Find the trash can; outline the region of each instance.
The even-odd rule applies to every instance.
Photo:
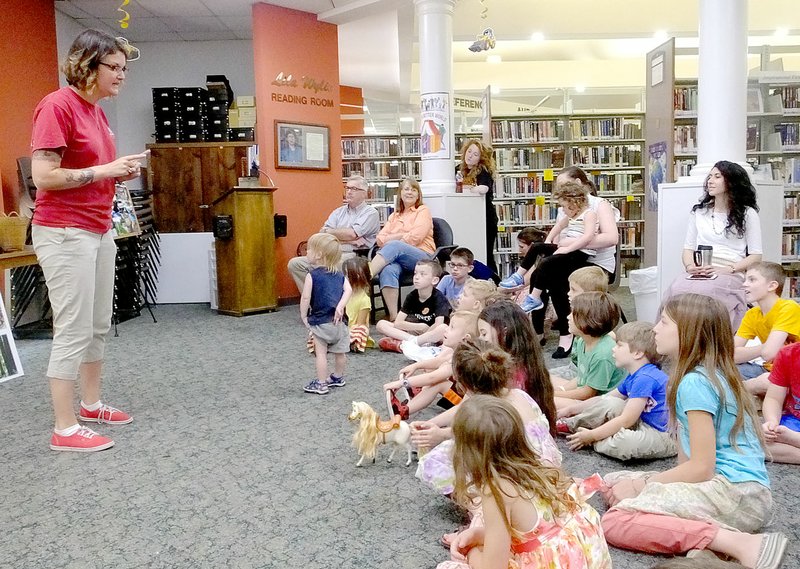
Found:
[[[655,323],[658,311],[659,305],[657,293],[657,278],[658,268],[655,266],[642,269],[629,271],[629,285],[630,291],[634,298],[637,320]]]

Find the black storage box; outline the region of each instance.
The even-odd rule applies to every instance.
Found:
[[[255,142],[255,130],[251,126],[246,128],[233,128],[229,129],[229,141],[244,141]]]

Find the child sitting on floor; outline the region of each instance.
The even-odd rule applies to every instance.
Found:
[[[571,303],[577,295],[587,292],[608,292],[608,275],[604,270],[597,266],[590,266],[581,268],[571,273],[568,279],[569,288],[567,297]],[[566,379],[574,379],[577,375],[577,368],[571,360],[567,365],[555,367],[550,370],[550,374]],[[534,327],[538,332],[537,323],[537,318],[541,316],[541,311],[535,311],[532,316]],[[543,318],[540,322],[543,330]],[[611,336],[614,337],[614,333],[610,332]]]
[[[536,402],[525,391],[509,387],[509,380],[514,368],[513,359],[496,345],[482,340],[463,340],[455,350],[453,358],[453,376],[465,394],[464,399],[480,394],[493,396],[509,401],[522,417],[527,438],[536,455],[548,466],[561,466],[561,454],[550,432],[550,424]],[[454,407],[427,421],[412,422],[412,440],[417,446],[430,450],[420,457],[416,476],[436,491],[448,496],[453,492],[454,476],[452,465],[452,431],[450,427],[458,407]]]
[[[781,349],[774,361],[773,367],[769,377],[770,384],[764,399],[762,410],[764,421],[762,429],[766,443],[766,448],[769,458],[775,462],[800,464],[800,343],[794,343]]]
[[[415,267],[413,281],[414,289],[407,296],[400,311],[394,321],[382,320],[377,323],[376,330],[385,336],[379,342],[380,350],[400,352],[400,345],[402,340],[406,340],[423,333],[440,324],[446,322],[451,310],[450,305],[443,293],[435,288],[443,269],[437,260],[419,260]]]
[[[451,363],[454,349],[463,339],[477,337],[477,313],[468,311],[456,311],[451,315],[450,324],[443,341],[443,348],[440,354],[434,358],[409,365],[400,370],[398,380],[384,384],[384,389],[393,392],[403,389],[410,394],[416,393],[410,401],[402,401],[393,397],[394,412],[404,419],[433,403],[438,397],[442,397],[441,405],[448,408],[459,403],[463,395],[453,390],[452,369]]]
[[[625,376],[625,371],[616,367],[612,354],[615,341],[609,334],[618,323],[620,313],[618,304],[608,293],[588,292],[576,296],[572,304],[572,311],[568,318],[570,332],[578,337],[574,340],[571,357],[577,368],[577,378],[569,380],[550,374],[555,392],[555,404],[559,410],[571,405],[577,400],[586,400],[598,394],[604,394],[615,388]]]
[[[440,347],[426,344],[440,344],[449,325],[441,324],[428,331],[402,342],[401,349],[404,355],[413,361],[420,361],[434,357],[441,351]],[[484,308],[487,299],[495,293],[496,287],[493,282],[484,280],[470,279],[465,283],[455,310],[465,310],[478,313]]]
[[[668,412],[678,426],[679,459],[676,466],[661,472],[616,472],[604,476],[607,487],[603,493],[612,507],[603,515],[602,526],[608,543],[617,547],[651,553],[676,555],[697,549],[706,550],[732,557],[748,568],[779,568],[788,543],[787,538],[779,533],[755,534],[772,516],[773,502],[760,433],[760,422],[752,398],[745,390],[733,359],[734,345],[728,309],[718,300],[698,293],[672,296],[665,304],[654,330],[658,352],[669,358],[671,364],[667,395]]]
[[[796,301],[780,298],[787,275],[779,263],[759,262],[747,269],[744,285],[745,299],[754,306],[745,313],[734,339],[735,345],[734,358],[745,381],[745,388],[753,395],[763,396],[770,384],[768,377],[774,357],[785,344],[796,342],[800,337],[800,306]],[[759,339],[759,345],[747,346],[748,340]],[[759,363],[750,362],[758,357]]]
[[[329,387],[340,387],[345,385],[344,373],[346,362],[346,354],[350,349],[349,333],[345,308],[351,294],[350,284],[338,268],[341,260],[341,252],[339,240],[332,235],[319,233],[311,236],[308,241],[307,257],[313,268],[306,276],[300,302],[300,315],[304,325],[309,329],[314,341],[317,377],[303,388],[306,393],[329,394]],[[334,353],[334,373],[328,374],[327,352]]]
[[[559,412],[558,432],[567,435],[570,450],[576,450],[592,444],[595,451],[620,460],[665,458],[677,455],[677,449],[668,431],[668,414],[666,406],[666,387],[668,376],[655,365],[659,361],[652,324],[645,322],[633,322],[622,325],[617,332],[617,340],[612,352],[617,367],[624,369],[629,374],[615,389],[605,395],[570,405]]]
[[[439,291],[443,293],[455,310],[465,284],[470,280],[470,273],[473,267],[474,257],[473,253],[467,248],[463,247],[458,247],[451,252],[450,259],[447,264],[448,274],[444,275],[436,286]]]
[[[469,505],[477,499],[481,500],[484,526],[475,524],[457,535],[450,548],[451,560],[439,564],[437,569],[456,569],[497,567],[571,569],[611,569],[611,560],[597,513],[585,500],[600,487],[601,479],[595,475],[577,484],[559,469],[544,465],[529,446],[521,416],[510,403],[495,397],[478,395],[463,402],[456,414],[453,425],[454,444],[455,496],[458,502]]]
[[[514,368],[509,387],[524,390],[538,405],[549,422],[551,435],[556,436],[556,411],[553,394],[553,388],[529,317],[513,302],[506,300],[499,300],[490,304],[481,312],[478,322],[478,329],[480,338],[499,346],[511,356],[514,363]]]

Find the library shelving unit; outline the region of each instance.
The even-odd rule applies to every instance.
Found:
[[[643,249],[643,208],[644,192],[642,182],[644,170],[642,159],[644,140],[642,131],[644,114],[640,112],[607,112],[598,113],[577,112],[522,116],[492,116],[491,137],[497,164],[498,176],[496,182],[495,203],[499,220],[497,263],[502,275],[511,272],[518,262],[516,234],[524,227],[533,226],[548,232],[556,220],[557,206],[552,198],[553,180],[561,168],[571,165],[579,166],[589,174],[598,189],[598,195],[609,200],[620,212],[621,276],[640,266]]]
[[[782,263],[790,276],[785,288],[789,297],[800,301],[800,179],[800,72],[762,72],[748,81],[747,105],[747,159],[755,169],[766,168],[774,180],[782,181],[784,185]],[[673,99],[674,117],[674,177],[688,175],[697,158],[697,80],[676,80]]]
[[[401,179],[409,176],[419,179],[421,168],[419,135],[344,135],[341,140],[342,150],[342,175],[345,179],[351,175],[358,174],[366,178],[370,185],[368,201],[378,209],[382,225],[394,210],[394,200]]]

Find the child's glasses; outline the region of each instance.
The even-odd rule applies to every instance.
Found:
[[[455,262],[448,261],[446,266],[450,269],[464,269],[469,267],[469,265],[461,263],[453,263]]]

